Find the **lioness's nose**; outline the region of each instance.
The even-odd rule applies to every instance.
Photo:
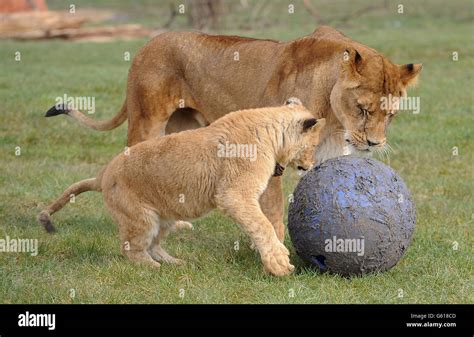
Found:
[[[375,146],[380,144],[380,142],[376,141],[374,141],[367,139],[367,142],[368,146]]]

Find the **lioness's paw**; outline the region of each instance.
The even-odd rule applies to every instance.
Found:
[[[289,252],[287,248],[279,242],[274,244],[267,250],[262,254],[262,261],[264,265],[265,270],[270,273],[276,276],[283,276],[291,274],[294,270],[294,266],[290,263],[289,256]]]

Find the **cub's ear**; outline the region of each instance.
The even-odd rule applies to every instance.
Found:
[[[303,128],[302,132],[304,133],[309,132],[314,132],[321,129],[326,123],[326,119],[324,118],[317,119],[313,118],[308,119],[304,120],[303,124]]]
[[[318,121],[314,118],[308,118],[310,119],[306,119],[303,121],[302,132],[304,133],[309,131],[316,125]]]
[[[326,122],[326,119],[325,118],[321,118],[317,120],[317,124],[320,128],[325,126]]]
[[[403,65],[399,66],[400,75],[400,79],[402,83],[405,87],[416,84],[417,80],[418,80],[418,76],[422,69],[422,64],[405,64],[407,65]]]
[[[341,64],[342,70],[341,74],[344,76],[344,83],[347,88],[355,88],[359,86],[361,82],[361,76],[358,70],[359,70],[363,60],[359,53],[356,49],[351,47],[352,48],[347,48],[344,52],[342,56],[342,60]]]
[[[298,105],[303,105],[300,99],[299,99],[295,97],[292,97],[288,99],[285,103],[285,105],[291,105],[289,106]]]

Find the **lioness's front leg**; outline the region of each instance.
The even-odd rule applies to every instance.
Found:
[[[283,220],[284,216],[284,201],[282,189],[282,181],[281,176],[275,176],[270,178],[268,185],[266,189],[261,196],[259,202],[262,210],[265,215],[271,223],[280,242],[284,243],[285,233],[285,228]]]
[[[260,254],[265,270],[274,275],[279,276],[289,275],[294,270],[294,266],[290,264],[289,257],[289,251],[279,240],[272,225],[263,213],[256,199],[251,201],[247,198],[233,195],[226,195],[218,199],[218,207],[235,220],[251,238]]]

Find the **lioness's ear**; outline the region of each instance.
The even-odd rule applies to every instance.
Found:
[[[359,68],[362,62],[362,58],[358,51],[354,48],[349,48],[344,51],[342,59],[342,71],[344,78],[344,84],[349,88],[354,88],[360,85],[361,81],[361,76],[358,71]]]
[[[315,118],[311,118],[303,121],[302,133],[307,132],[311,129],[317,124],[317,120]]]
[[[405,87],[408,86],[416,84],[418,77],[419,74],[422,68],[422,64],[405,64],[407,65],[403,65],[399,66],[400,74],[400,79],[402,83]]]

